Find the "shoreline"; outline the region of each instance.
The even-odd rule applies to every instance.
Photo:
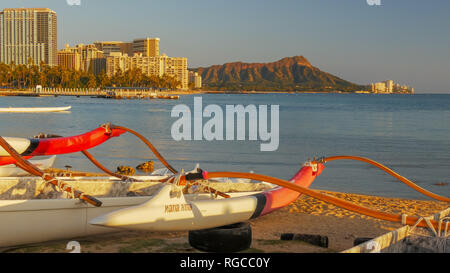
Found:
[[[187,91],[168,91],[171,92],[175,92],[187,94],[197,94],[195,93],[202,94],[364,94],[387,95],[396,94],[407,95],[411,95],[411,93],[375,93],[368,91],[363,91],[365,90],[347,92],[345,91],[288,91],[279,90],[281,91],[274,90],[268,91],[249,91],[245,90],[237,91],[233,91],[227,90],[229,91],[206,90],[189,90]]]
[[[243,252],[250,253],[337,253],[353,247],[353,243],[356,238],[375,238],[401,227],[401,223],[394,223],[376,219],[344,210],[304,195],[290,205],[272,213],[250,221],[253,232],[253,239],[251,248]],[[202,253],[191,247],[188,242],[188,232],[161,232],[125,231],[117,230],[119,232],[73,239],[80,242],[82,253]],[[425,200],[404,199],[325,191],[322,192],[382,211],[393,213],[405,213],[409,215],[424,216],[429,216],[448,208],[448,204],[444,202]],[[67,253],[66,246],[69,240],[11,248],[3,252],[16,253]],[[329,238],[329,248],[320,247],[299,241],[284,241],[280,240],[281,233],[291,233],[321,235]]]
[[[410,93],[374,93],[367,91],[354,91],[350,92],[340,91],[278,91],[274,90],[270,91],[248,91],[244,90],[240,91],[228,91],[206,90],[171,90],[169,91],[157,91],[158,94],[163,95],[185,95],[208,94],[363,94],[386,95],[413,95]],[[5,96],[11,96],[40,97],[44,97],[49,96],[53,97],[53,95],[42,95],[40,96],[32,91],[22,90],[0,90],[0,97]],[[60,96],[75,96],[73,95],[57,95]]]

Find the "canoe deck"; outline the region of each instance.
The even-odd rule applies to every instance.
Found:
[[[133,177],[142,179],[143,182],[123,182],[117,179],[105,177],[75,177],[71,178],[65,177],[59,178],[64,182],[78,190],[95,197],[122,197],[145,196],[150,196],[154,194],[161,188],[163,184],[158,182],[154,182],[155,178],[147,176],[145,177]],[[65,199],[70,198],[69,194],[55,190],[52,185],[48,184],[40,178],[32,177],[13,177],[9,178],[0,178],[0,200],[14,200]],[[223,192],[253,192],[266,190],[271,188],[268,184],[262,183],[227,183],[208,181],[203,181],[203,184],[214,188]]]

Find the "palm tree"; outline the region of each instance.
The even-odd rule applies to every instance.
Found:
[[[116,74],[110,77],[103,71],[97,75],[90,72],[70,70],[62,67],[51,67],[42,62],[38,65],[34,64],[33,60],[29,57],[27,65],[16,65],[13,61],[10,65],[0,63],[0,85],[7,85],[19,87],[41,85],[47,87],[80,88],[88,88],[103,87],[111,85],[117,86],[150,87],[161,87],[174,89],[178,88],[181,84],[175,77],[166,74],[162,76],[144,74],[141,69],[131,69],[125,72],[119,69]]]
[[[34,62],[32,58],[30,56],[27,61],[27,75],[25,80],[25,84],[27,87],[32,86],[33,86],[33,84]]]
[[[95,74],[90,74],[92,73],[88,74],[89,76],[88,75],[89,80],[87,84],[88,88],[96,88],[97,86],[97,81],[95,76],[93,75]]]
[[[0,63],[0,85],[9,85],[11,72],[10,70],[10,66],[3,63]]]
[[[17,75],[16,66],[14,61],[13,60],[10,64],[10,80],[9,82],[11,86],[14,86],[16,83]]]
[[[103,88],[109,85],[110,85],[110,80],[107,76],[104,70],[102,70],[97,76],[97,86],[101,88]]]

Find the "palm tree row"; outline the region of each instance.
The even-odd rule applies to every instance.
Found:
[[[92,88],[115,87],[150,87],[176,89],[181,83],[174,77],[163,75],[162,77],[143,74],[139,69],[125,71],[125,72],[120,71],[110,78],[103,70],[97,75],[91,72],[71,70],[57,66],[51,67],[42,62],[39,66],[33,64],[31,59],[27,65],[17,65],[14,63],[8,64],[0,63],[0,86],[5,86],[17,88],[31,88],[40,85],[44,87],[57,88]]]

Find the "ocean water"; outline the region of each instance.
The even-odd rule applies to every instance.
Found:
[[[193,108],[194,96],[183,96],[178,100],[109,100],[93,98],[59,97],[30,98],[24,97],[0,97],[0,107],[51,107],[72,105],[71,113],[21,114],[0,113],[0,136],[30,137],[42,132],[67,136],[82,134],[108,122],[128,127],[137,131],[149,138],[170,163],[177,169],[191,170],[197,164],[209,171],[252,171],[288,180],[309,158],[325,156],[344,155],[364,156],[376,160],[415,182],[420,186],[441,195],[450,196],[450,100],[450,95],[380,95],[358,94],[212,94],[202,95],[203,105],[216,104],[225,109],[225,105],[280,105],[280,130],[278,150],[273,152],[260,152],[261,141],[174,141],[171,135],[171,126],[178,118],[171,118],[171,110],[175,105],[184,104]],[[362,162],[350,161],[328,162],[322,175],[313,183],[312,188],[317,189],[405,198],[428,199],[385,173]],[[108,168],[114,170],[120,165],[136,166],[145,161],[155,159],[150,151],[134,135],[126,134],[91,150],[92,154]],[[98,171],[81,153],[58,156],[55,166],[61,168],[69,164],[76,170]],[[438,186],[437,183],[449,183],[445,186]],[[163,167],[158,163],[155,167]]]

